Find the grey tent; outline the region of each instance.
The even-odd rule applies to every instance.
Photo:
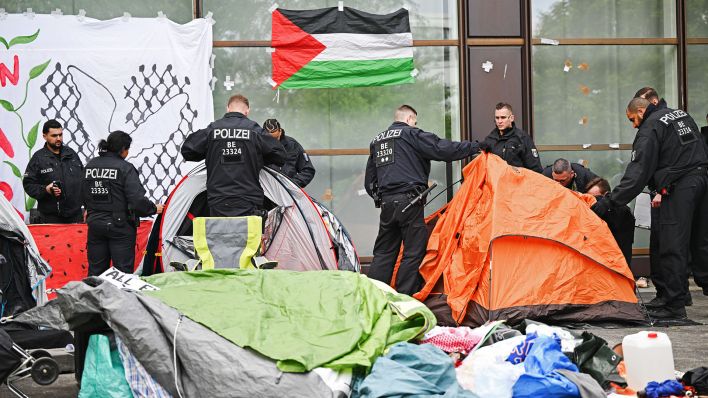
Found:
[[[47,301],[45,280],[51,272],[51,268],[41,257],[31,233],[20,216],[4,196],[0,194],[0,288],[2,292],[0,306],[0,317],[7,316],[42,304]]]
[[[269,213],[265,226],[263,245],[263,255],[269,259],[279,261],[278,269],[307,271],[312,270],[346,270],[360,272],[360,264],[355,248],[347,231],[333,213],[312,198],[303,190],[285,176],[269,168],[264,168],[260,174],[260,182],[266,197],[266,207]],[[192,234],[192,218],[208,215],[206,200],[206,170],[204,165],[200,165],[183,178],[170,195],[164,209],[159,225],[154,228],[150,240],[156,243],[157,260],[161,260],[163,271],[171,271],[169,264],[174,261],[183,263],[192,258],[196,258],[193,251]]]
[[[330,369],[318,368],[306,373],[291,373],[279,371],[274,361],[252,350],[239,347],[200,324],[182,315],[178,311],[155,298],[120,289],[96,277],[91,277],[82,282],[71,282],[57,292],[57,298],[44,306],[35,308],[19,315],[15,320],[28,324],[68,330],[84,327],[98,316],[104,320],[145,370],[166,390],[173,396],[196,397],[349,397],[352,372],[337,373]]]

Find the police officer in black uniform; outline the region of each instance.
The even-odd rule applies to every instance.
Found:
[[[495,120],[496,128],[481,142],[481,147],[500,157],[510,165],[518,167],[523,167],[537,172],[542,174],[543,168],[537,150],[530,136],[521,129],[515,126],[513,111],[511,105],[506,103],[500,102],[495,106]]]
[[[368,275],[369,277],[390,284],[402,240],[404,245],[403,257],[396,277],[396,288],[399,292],[411,295],[419,290],[421,279],[418,273],[418,269],[426,251],[428,235],[424,220],[424,202],[420,202],[403,211],[415,197],[426,189],[431,166],[430,160],[447,161],[460,160],[479,152],[479,145],[468,141],[454,142],[440,138],[436,135],[417,128],[417,113],[411,106],[403,105],[395,111],[395,122],[386,130],[378,134],[370,144],[370,155],[367,162],[365,178],[365,188],[367,192],[381,208],[379,230],[374,247],[374,256]]]
[[[627,116],[638,131],[633,144],[631,160],[620,183],[609,196],[600,200],[592,208],[601,217],[605,217],[613,208],[627,204],[639,194],[647,184],[662,195],[660,218],[660,261],[666,288],[665,306],[658,308],[649,308],[649,314],[655,318],[685,318],[685,281],[689,260],[693,262],[694,281],[708,294],[708,225],[705,221],[708,217],[708,155],[699,135],[695,121],[685,111],[666,108],[660,109],[644,98],[634,98],[628,105]]]
[[[315,173],[315,169],[309,157],[299,142],[290,136],[286,135],[277,119],[269,119],[264,122],[263,127],[267,132],[281,143],[287,152],[287,158],[285,163],[282,167],[267,165],[277,169],[283,174],[287,176],[301,188],[305,187],[313,180]]]
[[[146,192],[141,183],[136,168],[126,160],[132,139],[126,132],[115,131],[110,133],[107,139],[99,142],[99,156],[92,159],[87,163],[84,173],[83,195],[87,213],[88,234],[87,241],[87,251],[89,266],[89,276],[99,275],[108,269],[112,261],[114,267],[125,273],[133,273],[137,227],[139,223],[139,218],[162,212],[163,205],[153,203],[145,197]]]
[[[83,165],[76,152],[63,144],[63,131],[62,126],[57,120],[51,119],[44,123],[42,130],[43,137],[46,142],[44,146],[33,155],[28,164],[23,179],[23,186],[28,195],[38,201],[39,223],[55,223],[59,224],[78,223],[83,222],[81,188],[83,177]]]
[[[227,112],[223,118],[212,123],[207,127],[188,136],[180,151],[186,161],[205,161],[207,169],[207,198],[211,216],[235,217],[240,216],[261,215],[264,198],[264,193],[259,181],[259,174],[264,164],[274,164],[281,167],[285,162],[286,154],[285,149],[276,139],[265,133],[257,123],[247,118],[250,110],[248,98],[238,94],[230,98],[227,107]]]
[[[570,163],[567,159],[559,158],[554,162],[552,166],[547,166],[543,171],[543,175],[552,179],[567,188],[576,192],[585,193],[587,192],[587,186],[590,182],[598,177],[595,173],[581,164],[577,163]]]
[[[662,195],[653,190],[649,193],[651,200],[651,206],[650,211],[651,215],[650,236],[650,277],[656,289],[656,297],[645,304],[647,308],[654,308],[663,307],[667,304],[665,298],[667,289],[662,274],[662,269],[659,257],[660,249],[660,211]],[[647,100],[658,109],[666,109],[668,106],[664,98],[660,98],[658,92],[652,87],[647,86],[642,88],[635,93],[634,98],[643,98]],[[686,306],[692,306],[692,298],[688,289],[688,278],[684,282],[686,294],[684,301]]]

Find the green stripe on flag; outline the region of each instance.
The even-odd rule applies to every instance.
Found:
[[[402,84],[415,82],[414,77],[410,75],[414,68],[412,58],[403,58],[399,59],[362,60],[350,61],[311,61],[287,80],[279,86],[286,89],[311,88],[335,88]]]

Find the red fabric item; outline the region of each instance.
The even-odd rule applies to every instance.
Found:
[[[272,53],[272,78],[276,85],[274,89],[296,73],[318,55],[326,48],[322,43],[293,23],[276,9],[272,14],[272,29],[271,46],[277,50]]]
[[[468,327],[435,327],[432,331],[426,334],[420,342],[422,344],[431,344],[441,349],[447,353],[459,353],[468,354],[480,341],[482,337]]]
[[[86,249],[87,233],[87,224],[35,224],[28,227],[38,247],[40,254],[49,264],[52,268],[52,272],[47,280],[46,286],[49,291],[48,295],[51,300],[55,297],[53,290],[61,288],[70,281],[80,281],[88,275],[88,266]],[[153,221],[142,221],[137,232],[136,247],[135,268],[136,270],[143,258]]]

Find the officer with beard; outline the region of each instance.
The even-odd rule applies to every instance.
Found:
[[[704,294],[708,295],[708,225],[705,221],[708,217],[708,154],[699,136],[697,124],[685,111],[668,108],[661,109],[644,98],[634,98],[627,107],[626,116],[638,130],[633,145],[631,159],[619,185],[607,196],[598,201],[592,208],[602,219],[615,208],[625,205],[635,198],[647,185],[662,195],[660,218],[660,239],[659,258],[666,289],[665,305],[660,308],[649,308],[649,316],[660,319],[686,318],[684,281],[687,276],[689,258],[693,262],[694,281],[703,288]]]
[[[23,180],[23,186],[27,194],[38,201],[39,223],[54,223],[58,224],[79,223],[83,220],[81,205],[81,186],[83,179],[83,165],[76,152],[63,144],[63,127],[57,120],[51,119],[44,123],[41,131],[46,144],[32,156],[26,168]]]

